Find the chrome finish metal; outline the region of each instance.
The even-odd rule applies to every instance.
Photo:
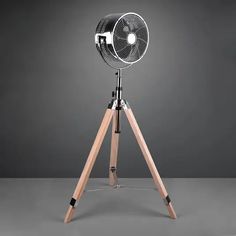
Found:
[[[116,72],[117,77],[116,86],[116,99],[121,100],[122,92],[122,69],[118,69],[117,74]]]
[[[96,47],[103,59],[107,64],[113,68],[118,69],[126,68],[139,61],[145,54],[148,47],[149,39],[149,33],[147,25],[143,18],[139,15],[130,11],[129,13],[117,13],[108,15],[101,19],[96,29],[95,37],[95,41]],[[145,49],[140,55],[139,51],[137,58],[131,60],[127,60],[118,55],[119,51],[116,49],[116,45],[114,45],[115,41],[115,37],[121,38],[115,34],[116,29],[119,22],[123,22],[123,20],[128,17],[132,17],[132,16],[139,20],[139,24],[141,24],[141,28],[140,25],[137,31],[141,30],[146,29],[147,38],[146,43]],[[138,22],[132,22],[133,26]],[[128,43],[127,41],[127,45],[132,46]],[[141,40],[139,44],[142,44]],[[125,28],[127,26],[124,26],[124,30]],[[132,51],[133,49],[129,50]]]
[[[121,105],[124,110],[129,109],[130,108],[128,102],[126,100],[122,99],[121,101]]]

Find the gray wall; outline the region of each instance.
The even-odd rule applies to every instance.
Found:
[[[236,1],[196,1],[182,0],[176,1],[112,0],[86,1],[8,1],[7,5],[1,5],[0,40],[0,177],[74,177],[80,174],[115,84],[114,71],[103,62],[94,46],[94,30],[100,18],[109,13],[133,11],[142,15],[147,21],[150,31],[150,46],[144,58],[124,72],[124,95],[131,105],[162,176],[169,177],[236,177],[236,42]],[[126,120],[123,115],[119,159],[119,175],[123,177],[150,177],[149,172]],[[91,176],[96,177],[107,176],[109,155],[110,135],[109,131]]]

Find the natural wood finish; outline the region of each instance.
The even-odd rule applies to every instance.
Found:
[[[139,127],[132,111],[130,108],[124,110],[128,120],[130,124],[136,138],[144,157],[152,175],[153,179],[162,198],[165,199],[165,198],[168,194],[164,185],[157,169],[151,155],[149,150],[147,146],[143,136]],[[176,214],[173,207],[171,201],[169,205],[167,205],[167,207],[168,211],[171,218],[176,219]]]
[[[117,183],[117,179],[113,176],[116,176],[116,172],[115,175],[111,172],[110,168],[113,167],[117,167],[117,161],[118,151],[119,137],[119,133],[115,133],[116,128],[117,116],[118,111],[115,111],[113,115],[112,129],[111,144],[110,156],[109,173],[109,184],[112,186],[116,184]]]
[[[70,205],[67,211],[65,216],[64,223],[69,223],[71,220],[73,216],[75,208],[74,208],[71,206]]]
[[[92,169],[104,138],[112,118],[114,113],[114,109],[107,109],[106,111],[100,127],[96,136],[95,140],[91,149],[85,165],[81,175],[74,192],[73,197],[74,199],[78,200],[80,199],[82,195]],[[65,216],[64,222],[67,223],[71,221],[75,209],[71,206],[69,206],[68,210]]]

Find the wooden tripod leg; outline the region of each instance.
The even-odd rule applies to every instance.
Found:
[[[113,115],[112,129],[111,146],[110,156],[109,173],[109,183],[112,187],[113,186],[117,184],[117,171],[116,173],[117,167],[117,159],[118,151],[119,137],[119,133],[116,133],[117,115],[118,111],[116,110]]]
[[[158,171],[153,160],[149,150],[139,127],[132,111],[130,108],[126,108],[125,110],[124,108],[125,113],[133,131],[141,150],[146,161],[158,190],[166,205],[170,216],[171,218],[176,219],[177,217],[172,204],[169,197],[165,187],[160,176]]]
[[[67,223],[71,221],[75,208],[76,202],[80,199],[82,195],[92,169],[96,159],[98,153],[106,133],[115,110],[111,109],[107,109],[106,111],[100,127],[96,136],[95,140],[91,149],[85,165],[77,185],[73,194],[73,196],[71,200],[70,205],[67,212],[65,216],[64,222]]]

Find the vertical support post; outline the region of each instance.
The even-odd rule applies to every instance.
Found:
[[[116,73],[117,78],[116,85],[116,93],[115,91],[117,103],[116,110],[117,110],[116,115],[117,116],[116,121],[116,128],[115,132],[118,133],[120,133],[120,112],[122,108],[121,106],[122,90],[122,69],[118,69],[118,71]]]
[[[111,145],[110,156],[109,173],[109,184],[112,186],[114,186],[118,184],[117,175],[117,158],[118,154],[119,136],[119,132],[116,132],[117,126],[117,116],[118,110],[116,110],[116,111],[113,115],[112,128]]]
[[[113,116],[112,128],[111,145],[110,157],[109,172],[109,183],[112,187],[113,186],[118,184],[117,173],[117,166],[118,146],[119,142],[120,126],[120,118],[122,106],[121,107],[122,87],[122,69],[118,69],[116,73],[116,88],[114,93],[115,99],[117,102],[116,111]]]

